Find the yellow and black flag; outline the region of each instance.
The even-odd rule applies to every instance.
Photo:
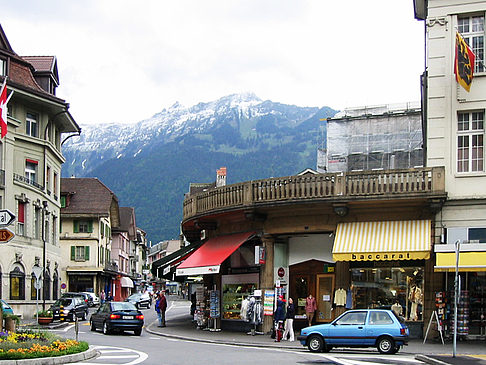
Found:
[[[455,53],[454,72],[456,77],[456,81],[467,91],[469,92],[472,81],[475,62],[475,56],[473,52],[468,45],[460,33],[456,32],[456,42]]]

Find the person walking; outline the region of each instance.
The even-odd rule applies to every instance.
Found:
[[[294,334],[293,323],[295,316],[295,309],[292,298],[288,298],[288,304],[286,313],[285,330],[283,334],[283,340],[287,340],[287,335],[290,334],[290,338],[289,341],[293,342],[294,340]]]
[[[103,289],[100,294],[100,299],[102,305],[104,303],[106,298],[105,292]]]
[[[308,322],[308,325],[311,326],[314,317],[314,313],[317,309],[316,300],[310,293],[306,299],[306,302],[305,309]]]
[[[275,342],[280,342],[282,338],[283,330],[283,323],[285,319],[285,302],[283,298],[283,296],[279,296],[278,300],[277,301],[277,307],[274,314],[275,327],[276,331],[276,337]]]
[[[106,297],[106,301],[113,301],[114,299],[111,293],[111,291],[109,291]]]
[[[166,323],[165,314],[167,307],[167,300],[165,296],[165,291],[161,291],[159,296],[159,300],[158,307],[160,311],[159,323],[159,327],[166,327]]]
[[[159,306],[160,304],[160,296],[158,295],[156,295],[155,308],[155,310],[157,314],[159,324],[158,327],[162,327],[162,320]]]

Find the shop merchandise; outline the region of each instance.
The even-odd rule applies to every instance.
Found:
[[[245,321],[248,321],[248,316],[249,302],[248,298],[245,297],[242,301],[241,305],[240,314],[241,319]]]
[[[334,304],[337,306],[345,306],[346,304],[346,300],[347,294],[345,289],[341,288],[340,288],[335,291],[334,300]]]

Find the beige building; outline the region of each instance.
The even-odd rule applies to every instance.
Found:
[[[16,234],[10,242],[2,245],[2,254],[0,258],[1,281],[0,294],[13,308],[15,313],[28,317],[34,315],[37,298],[39,304],[46,306],[59,296],[60,289],[61,261],[59,240],[60,194],[61,165],[65,160],[60,151],[64,133],[79,133],[80,129],[69,112],[69,104],[56,96],[56,88],[59,84],[57,61],[54,56],[41,56],[23,57],[16,54],[12,48],[2,28],[0,26],[0,83],[7,77],[8,94],[13,93],[8,105],[8,133],[0,142],[0,160],[1,166],[0,183],[0,204],[2,209],[9,209],[17,218],[8,228]],[[38,293],[34,286],[35,279],[32,274],[33,266],[44,267],[43,287]]]
[[[426,57],[425,98],[424,109],[426,116],[426,163],[428,167],[445,166],[445,183],[447,198],[442,210],[436,217],[436,243],[434,247],[436,258],[435,271],[450,271],[443,276],[445,292],[453,288],[453,272],[455,268],[455,243],[459,241],[461,253],[459,264],[462,282],[462,288],[468,290],[470,307],[469,316],[460,330],[463,335],[478,335],[485,332],[483,317],[486,313],[483,304],[479,308],[473,303],[486,303],[486,199],[485,151],[484,147],[486,98],[486,74],[484,49],[486,1],[431,0],[427,2],[415,1],[416,18],[424,20],[426,32]],[[474,74],[469,93],[456,80],[455,73],[456,39],[457,33],[467,42],[477,58],[473,66]]]

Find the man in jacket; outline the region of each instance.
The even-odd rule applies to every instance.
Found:
[[[162,327],[166,327],[165,313],[167,308],[167,300],[165,296],[165,291],[161,291],[160,295],[159,296],[159,300],[158,307],[160,312],[157,314],[160,315],[159,320],[159,326]]]

